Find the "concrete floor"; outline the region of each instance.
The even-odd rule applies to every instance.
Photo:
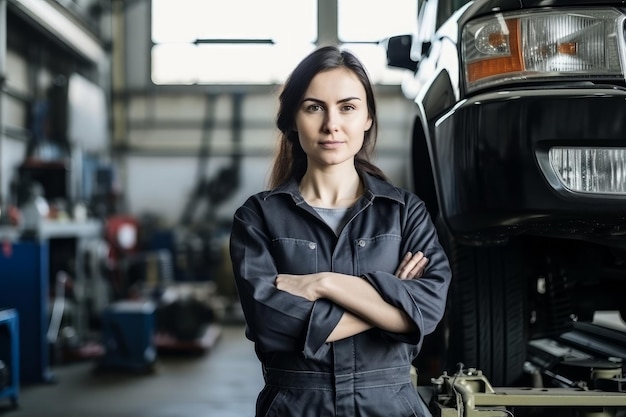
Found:
[[[254,354],[252,343],[245,338],[243,325],[239,324],[222,325],[219,338],[213,347],[202,355],[159,355],[153,374],[135,374],[123,371],[109,372],[95,372],[96,366],[92,361],[59,366],[52,369],[56,377],[57,383],[21,387],[18,408],[11,410],[9,400],[0,400],[0,415],[8,417],[253,417],[256,397],[263,383],[260,365]]]

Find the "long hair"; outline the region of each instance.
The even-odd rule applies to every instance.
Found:
[[[307,157],[299,142],[298,134],[295,129],[295,117],[305,93],[311,81],[318,73],[338,68],[347,69],[356,75],[365,89],[368,112],[372,122],[371,128],[365,132],[363,145],[355,157],[355,166],[357,170],[367,172],[386,180],[386,176],[380,169],[370,162],[374,149],[377,136],[378,125],[376,113],[376,105],[372,86],[364,66],[352,53],[334,46],[325,46],[317,49],[304,58],[295,68],[285,83],[279,97],[279,107],[276,124],[280,132],[279,145],[270,176],[269,185],[273,188],[284,183],[293,178],[300,182],[307,169]]]

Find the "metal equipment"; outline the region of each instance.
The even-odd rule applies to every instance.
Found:
[[[583,417],[614,417],[626,415],[626,393],[622,382],[622,392],[613,392],[591,389],[583,382],[579,381],[575,386],[547,388],[519,387],[493,387],[481,370],[472,368],[463,369],[461,364],[459,371],[453,375],[444,374],[432,380],[431,410],[435,417],[515,417],[536,416]],[[623,380],[619,364],[613,372],[616,384]]]

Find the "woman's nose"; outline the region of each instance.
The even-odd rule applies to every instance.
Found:
[[[324,123],[324,127],[325,131],[332,132],[337,131],[339,126],[339,121],[337,113],[331,110],[330,110],[326,112],[326,115]]]

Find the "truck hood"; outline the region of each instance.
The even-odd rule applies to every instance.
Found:
[[[600,7],[605,6],[624,5],[624,0],[598,0],[594,1],[588,0],[520,0],[519,2],[523,8],[530,7],[548,7],[553,6],[557,7],[566,6],[582,6],[580,5],[589,6]]]
[[[492,14],[497,11],[502,12],[520,10],[529,8],[546,7],[573,7],[577,6],[596,7],[607,7],[626,6],[626,0],[476,0],[471,4],[463,15],[459,16],[460,24],[470,19],[486,14]]]

